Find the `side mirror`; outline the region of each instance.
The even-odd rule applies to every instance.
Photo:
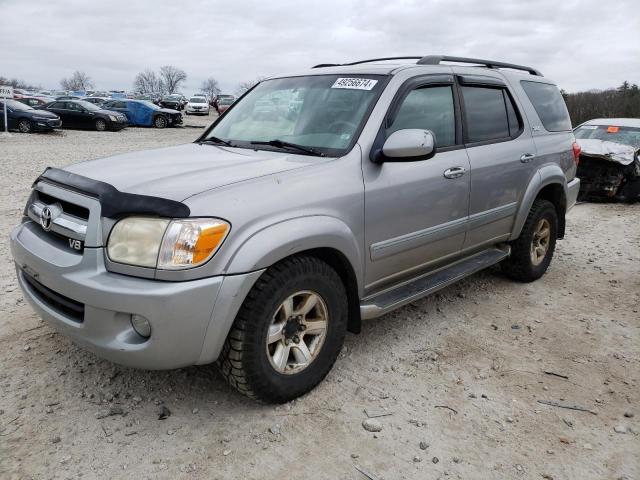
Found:
[[[412,129],[403,129],[393,132],[384,143],[382,149],[381,161],[400,162],[425,160],[435,155],[435,139],[434,135],[430,130]]]

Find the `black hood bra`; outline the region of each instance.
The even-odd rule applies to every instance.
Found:
[[[190,209],[184,203],[169,199],[158,197],[121,192],[110,184],[79,175],[60,169],[49,167],[35,180],[34,185],[41,181],[54,184],[70,190],[96,198],[101,203],[101,215],[110,218],[118,218],[131,214],[153,215],[176,218],[186,218],[190,216]]]

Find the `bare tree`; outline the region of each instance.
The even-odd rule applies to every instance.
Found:
[[[155,72],[149,69],[144,70],[146,71],[141,72],[135,77],[134,82],[134,91],[141,93],[150,93],[161,92],[163,91],[163,87],[161,79],[157,76]]]
[[[175,93],[182,82],[186,81],[187,75],[185,71],[174,66],[168,65],[160,68],[160,78],[164,88],[169,93]]]
[[[219,94],[221,90],[220,90],[218,82],[214,77],[210,77],[201,83],[201,91],[206,94],[211,101],[215,96]]]
[[[260,76],[256,78],[255,79],[242,82],[239,84],[236,90],[236,94],[238,97],[245,93],[245,92],[253,87],[265,79],[265,77]]]
[[[28,83],[23,80],[15,78],[9,79],[8,77],[0,76],[0,85],[4,85],[11,86],[14,88],[23,89],[40,89],[43,87],[33,85]]]
[[[70,78],[63,78],[60,82],[62,89],[67,90],[73,90],[75,91],[80,90],[84,91],[93,88],[93,83],[90,77],[85,72],[79,71],[75,71]]]

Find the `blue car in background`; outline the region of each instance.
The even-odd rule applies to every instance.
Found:
[[[148,101],[143,100],[125,99],[113,99],[105,102],[101,105],[101,108],[119,112],[126,116],[130,126],[150,126],[158,128],[164,128],[170,126],[176,126],[182,123],[182,116],[180,112],[175,110],[160,107]]]

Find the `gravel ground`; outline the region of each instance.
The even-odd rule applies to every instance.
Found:
[[[213,367],[196,367],[164,372],[136,371],[105,362],[75,346],[41,322],[24,300],[16,282],[6,237],[19,218],[32,181],[47,166],[60,166],[89,158],[192,141],[202,130],[184,128],[163,130],[129,128],[119,133],[68,131],[45,135],[18,135],[0,139],[4,174],[1,179],[0,266],[0,478],[156,478],[225,479],[229,478],[388,479],[515,479],[640,479],[640,206],[580,204],[569,213],[567,238],[560,242],[549,272],[539,281],[528,285],[510,282],[496,270],[482,272],[431,297],[364,325],[361,335],[349,335],[341,356],[326,380],[309,395],[283,406],[265,406],[243,398],[227,386]],[[588,412],[549,406],[544,401],[584,407]],[[187,117],[186,124],[204,125],[212,119]]]

